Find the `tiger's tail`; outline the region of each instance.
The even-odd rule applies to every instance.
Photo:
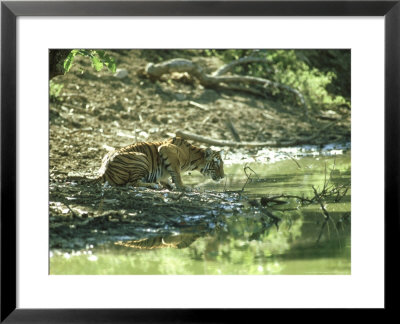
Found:
[[[94,178],[89,178],[85,176],[69,176],[66,180],[73,181],[79,181],[88,184],[93,184],[103,182],[105,181],[105,173],[109,164],[110,160],[112,157],[114,152],[113,151],[108,153],[103,157],[102,164],[99,170],[98,171],[98,176]]]

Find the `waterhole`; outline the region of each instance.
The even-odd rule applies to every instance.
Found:
[[[152,190],[140,188],[117,188],[89,187],[74,183],[50,184],[50,274],[245,274],[351,274],[351,212],[351,189],[350,185],[351,169],[350,151],[347,147],[314,148],[281,149],[275,152],[258,152],[253,155],[229,154],[225,157],[225,178],[218,183],[204,179],[202,175],[194,172],[183,176],[184,183],[195,188],[192,192],[182,193],[166,190]]]

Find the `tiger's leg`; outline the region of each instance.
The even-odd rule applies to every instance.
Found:
[[[149,163],[147,158],[145,154],[136,152],[123,152],[115,155],[110,161],[104,174],[106,181],[113,185],[121,185],[132,184],[136,186],[142,179],[146,177],[149,167]]]
[[[135,187],[142,187],[154,189],[160,189],[160,185],[156,183],[152,183],[144,182],[143,179],[147,178],[148,174],[149,174],[150,164],[148,157],[144,154],[139,152],[132,152],[128,153],[124,153],[121,155],[126,154],[126,158],[128,158],[133,161],[132,165],[128,168],[129,174],[129,180],[126,185],[131,185]]]
[[[190,190],[190,188],[184,186],[181,177],[180,170],[180,163],[176,147],[173,145],[163,145],[159,147],[159,152],[167,170],[176,186],[178,190]]]

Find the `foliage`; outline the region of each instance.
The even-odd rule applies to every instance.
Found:
[[[340,106],[350,106],[350,50],[242,50],[212,50],[204,50],[203,55],[210,57],[217,56],[226,63],[247,56],[266,58],[266,64],[258,63],[243,65],[238,65],[233,71],[233,73],[253,76],[265,78],[291,87],[298,90],[304,95],[307,105],[314,109],[331,109]],[[277,88],[273,88],[271,95],[278,95],[283,102],[288,103],[293,102],[293,98],[289,97],[287,91]]]
[[[101,71],[105,65],[111,72],[116,72],[116,64],[113,58],[107,54],[106,54],[104,50],[93,50],[79,49],[75,49],[70,52],[68,56],[64,62],[64,68],[66,73],[71,69],[75,56],[80,55],[80,56],[89,57],[91,61],[93,68],[97,71]]]
[[[288,85],[300,91],[305,97],[311,108],[324,108],[328,109],[343,105],[350,105],[349,101],[340,95],[329,94],[327,87],[336,77],[335,72],[329,71],[323,72],[314,67],[310,67],[305,61],[298,59],[295,50],[278,50],[267,53],[267,59],[274,71],[273,80],[280,83]]]
[[[58,102],[59,100],[60,93],[64,85],[62,84],[55,83],[54,81],[50,80],[50,93],[49,91],[50,97],[50,101],[53,102]]]
[[[339,95],[343,95],[346,99],[350,99],[351,93],[351,80],[350,76],[351,66],[351,50],[337,50],[329,49],[327,50],[296,50],[296,56],[300,59],[307,63],[310,67],[314,67],[325,73],[330,71],[335,73],[336,77],[332,81],[327,87],[328,92]]]

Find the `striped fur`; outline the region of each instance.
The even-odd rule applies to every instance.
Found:
[[[181,177],[181,172],[186,171],[197,170],[216,181],[224,177],[223,162],[219,152],[213,151],[209,148],[205,149],[194,146],[182,138],[177,137],[161,142],[143,142],[134,144],[109,152],[104,156],[97,180],[106,181],[112,185],[119,185],[150,186],[146,184],[160,183],[166,186],[168,185],[168,179],[170,176],[178,189],[185,189]]]

